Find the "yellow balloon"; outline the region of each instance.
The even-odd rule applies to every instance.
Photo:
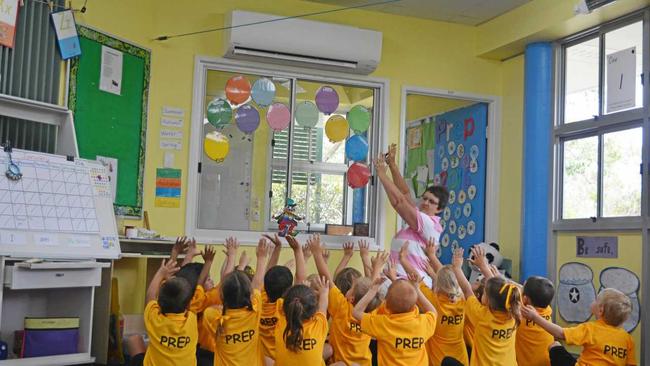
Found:
[[[325,132],[328,138],[333,142],[338,142],[344,140],[349,134],[349,124],[347,120],[343,117],[339,115],[332,115],[327,121],[325,127]]]
[[[228,154],[229,150],[229,141],[227,137],[221,133],[216,131],[208,133],[205,137],[204,142],[204,150],[210,159],[214,160],[218,162],[222,162]]]

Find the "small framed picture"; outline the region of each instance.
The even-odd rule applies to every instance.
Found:
[[[354,236],[367,237],[369,236],[369,224],[365,223],[355,223],[353,226],[353,234]]]
[[[353,226],[345,225],[326,224],[325,227],[325,234],[328,235],[347,236],[351,236],[353,231]]]

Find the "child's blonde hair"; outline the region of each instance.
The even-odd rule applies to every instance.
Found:
[[[628,296],[617,290],[612,288],[606,288],[601,291],[597,298],[597,304],[602,310],[602,319],[609,325],[618,327],[626,321],[632,311],[632,305]]]
[[[369,291],[372,286],[372,280],[367,277],[361,277],[354,280],[351,290],[353,290],[352,294],[354,298],[354,305]],[[374,310],[379,306],[381,301],[378,294],[376,294],[364,310],[364,312],[370,312]]]
[[[435,292],[440,293],[447,295],[450,300],[454,302],[462,298],[462,291],[459,285],[451,265],[445,265],[436,273]]]

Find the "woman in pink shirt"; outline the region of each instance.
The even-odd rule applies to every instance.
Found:
[[[399,231],[392,240],[391,247],[391,257],[397,259],[401,248],[405,241],[410,241],[408,260],[424,279],[427,286],[431,287],[432,281],[425,270],[428,260],[424,250],[428,240],[433,239],[438,243],[443,230],[438,215],[447,205],[449,194],[446,188],[441,186],[429,186],[421,197],[418,206],[413,199],[408,185],[400,173],[395,161],[396,144],[392,144],[387,154],[379,156],[374,162],[378,176],[386,192],[391,205],[395,209],[407,226]],[[397,275],[406,279],[406,274],[402,266],[397,264]],[[388,178],[386,163],[391,172],[392,180]]]

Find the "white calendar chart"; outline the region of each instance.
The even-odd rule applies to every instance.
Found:
[[[11,155],[14,163],[18,165],[22,174],[22,178],[14,181],[4,175],[9,160],[8,155],[0,149],[0,255],[22,257],[49,258],[118,258],[120,250],[115,221],[110,182],[104,167],[99,162],[81,159],[69,161],[63,156],[54,155],[14,149]]]

